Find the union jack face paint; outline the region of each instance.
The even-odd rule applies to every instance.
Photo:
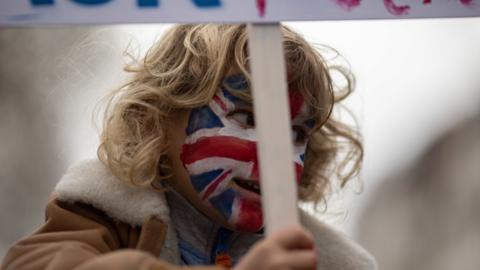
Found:
[[[181,160],[189,175],[192,185],[202,199],[220,212],[227,222],[235,229],[241,231],[255,232],[260,230],[263,226],[262,210],[261,205],[259,167],[257,156],[257,140],[254,126],[253,111],[251,104],[233,95],[231,91],[245,91],[249,88],[243,75],[233,75],[226,79],[224,85],[229,85],[228,90],[222,86],[209,105],[191,110],[186,131],[186,140],[182,148]],[[290,106],[294,144],[294,162],[296,170],[296,182],[300,181],[303,165],[306,146],[306,135],[313,126],[313,121],[308,115],[308,110],[300,91],[290,91]]]

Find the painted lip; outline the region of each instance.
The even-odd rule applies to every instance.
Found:
[[[239,177],[235,177],[232,181],[234,185],[233,186],[235,190],[237,190],[242,197],[248,200],[256,202],[261,202],[261,194],[259,194],[250,190],[244,188],[239,185],[235,182],[235,180],[239,180],[247,182],[251,182],[256,184],[259,185],[259,189],[260,187],[260,183],[258,179],[247,179]]]

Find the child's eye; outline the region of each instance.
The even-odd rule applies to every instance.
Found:
[[[228,118],[233,120],[243,127],[254,127],[255,123],[254,116],[252,112],[248,110],[235,110],[237,111],[230,112],[227,116]]]
[[[302,144],[306,142],[307,138],[307,134],[304,129],[300,126],[293,126],[292,129],[292,136],[295,143],[297,143]]]

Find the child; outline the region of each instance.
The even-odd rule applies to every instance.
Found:
[[[106,113],[104,129],[98,151],[100,161],[92,160],[71,167],[57,185],[52,199],[47,208],[47,221],[40,229],[11,248],[4,260],[2,267],[8,269],[176,269],[181,265],[243,269],[376,269],[375,262],[367,252],[337,231],[302,212],[302,223],[306,229],[293,227],[264,238],[260,194],[255,127],[250,94],[246,27],[242,25],[180,25],[172,28],[147,54],[144,61],[128,68],[134,75],[131,81],[113,93]],[[327,67],[318,52],[297,34],[282,26],[288,75],[291,119],[295,153],[295,164],[300,201],[317,203],[324,198],[334,168],[343,186],[358,170],[362,155],[362,147],[354,132],[331,117],[332,106],[349,95],[351,86],[341,93],[334,87]],[[350,146],[348,158],[336,168],[334,163],[341,143]],[[346,162],[353,162],[352,170],[347,170]],[[350,81],[349,74],[342,73]]]

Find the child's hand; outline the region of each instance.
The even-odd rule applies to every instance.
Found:
[[[267,270],[272,269],[276,270],[299,269],[316,269],[316,253],[315,253],[313,237],[311,233],[299,226],[295,226],[277,232],[254,245],[250,251],[243,257],[234,269],[237,270]]]

